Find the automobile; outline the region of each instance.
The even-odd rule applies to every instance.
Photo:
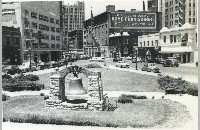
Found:
[[[129,68],[130,65],[124,61],[119,61],[116,63],[116,67],[127,68]]]
[[[162,58],[156,58],[156,59],[155,63],[159,64],[163,64],[164,63],[164,59]]]
[[[4,74],[8,74],[13,75],[17,73],[20,74],[21,72],[21,71],[18,66],[14,65],[12,66],[7,66],[2,69],[2,71]]]
[[[122,58],[113,58],[113,62],[123,61],[122,60]]]
[[[55,61],[51,61],[51,68],[54,68],[59,66],[59,63]]]
[[[30,62],[21,63],[23,64],[19,66],[19,69],[23,72],[36,71],[37,70],[36,65],[34,61],[32,61],[31,64],[31,71],[30,68]]]
[[[85,55],[80,55],[79,58],[80,59],[84,60],[89,59],[89,56]]]
[[[40,62],[38,65],[38,66],[40,70],[47,69],[51,68],[51,63],[49,62]]]
[[[151,72],[158,73],[160,72],[160,68],[155,64],[157,63],[146,63],[146,65],[145,63],[143,67],[141,67],[142,72],[143,71]]]
[[[148,58],[148,63],[156,63],[156,58],[150,58],[149,60]]]
[[[197,68],[198,66],[198,62],[197,60],[195,64],[196,66]]]
[[[61,59],[59,63],[60,63],[60,66],[68,65],[69,60],[67,59]]]
[[[143,62],[141,58],[139,57],[137,57],[137,62],[141,62],[142,63]],[[133,57],[132,62],[132,63],[136,63],[136,57]]]
[[[95,61],[99,62],[103,62],[105,60],[101,57],[92,57],[92,58],[88,60],[91,62]]]
[[[175,67],[173,66],[178,67],[179,65],[179,64],[177,60],[175,59],[166,59],[165,61],[164,59],[163,67]]]
[[[132,60],[132,57],[129,56],[125,58],[128,60]]]

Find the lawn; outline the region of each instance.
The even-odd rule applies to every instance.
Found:
[[[159,128],[164,127],[170,128],[183,126],[186,121],[191,118],[185,106],[179,103],[168,100],[162,99],[158,100],[150,99],[134,99],[133,103],[125,104],[118,103],[116,111],[80,111],[53,109],[49,109],[45,108],[45,104],[44,100],[42,96],[19,96],[17,97],[11,97],[10,100],[3,102],[3,115],[4,121],[21,122],[46,124],[47,123],[51,124],[70,125],[87,125],[100,126],[123,127],[144,127]],[[110,99],[110,103],[114,105],[114,99]]]
[[[118,70],[102,68],[94,69],[102,72],[102,79],[103,87],[104,91],[129,91],[148,92],[163,92],[163,90],[159,89],[159,84],[158,86],[157,79],[158,77],[146,75],[135,73],[122,71]],[[49,73],[51,74],[45,74],[39,75],[40,81],[39,79],[38,83],[45,84],[45,89],[49,89],[50,81],[50,76],[53,74]],[[88,80],[86,76],[82,74],[79,74],[79,77],[83,79],[83,84],[85,89],[87,90],[87,84]],[[73,76],[72,74],[68,74],[65,79],[66,84],[66,88],[67,88],[69,81],[68,79]]]

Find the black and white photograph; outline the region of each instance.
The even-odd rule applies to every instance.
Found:
[[[13,0],[2,0],[2,32],[1,36],[2,62],[2,130],[120,130],[198,130],[198,0],[92,0],[34,1],[27,0],[21,1]]]

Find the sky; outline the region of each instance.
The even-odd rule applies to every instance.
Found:
[[[143,10],[143,5],[142,7],[143,1],[144,0],[81,0],[79,1],[84,1],[85,3],[85,20],[89,19],[91,16],[91,6],[92,8],[93,16],[95,16],[102,13],[106,11],[106,6],[109,5],[115,5],[115,10],[123,10],[130,11],[131,9],[142,10]],[[69,3],[71,5],[72,5],[77,1],[75,0],[65,0],[64,3],[65,4],[67,5]]]
[[[106,6],[109,5],[115,5],[115,10],[123,10],[130,11],[131,9],[142,10],[143,10],[143,5],[142,7],[143,1],[147,1],[145,0],[79,0],[80,1],[84,1],[85,3],[85,20],[89,19],[91,16],[91,6],[92,8],[93,16],[95,16],[102,13],[106,11]],[[10,2],[27,1],[60,1],[58,0],[1,0],[4,2]],[[73,5],[77,0],[61,0],[67,5],[69,3],[71,5]]]

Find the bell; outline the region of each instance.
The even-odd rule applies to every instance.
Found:
[[[66,95],[82,95],[87,94],[87,91],[83,88],[82,79],[81,78],[77,78],[75,77],[70,79],[69,87],[66,93]]]

